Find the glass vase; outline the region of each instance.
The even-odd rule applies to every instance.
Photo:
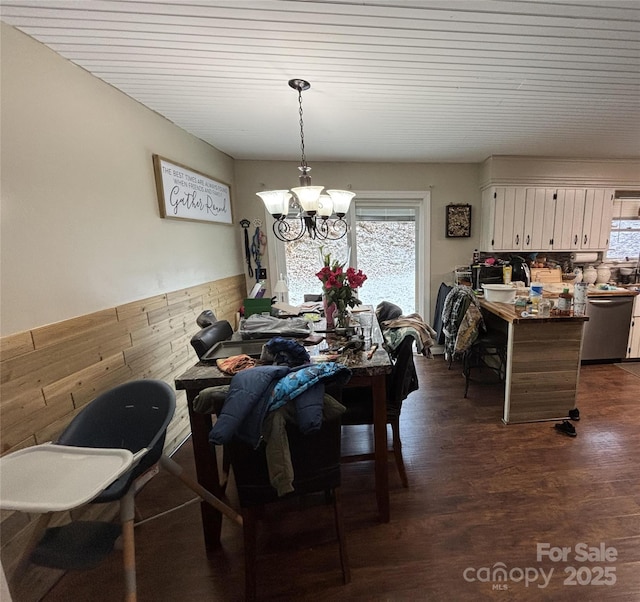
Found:
[[[333,330],[335,327],[335,322],[334,318],[336,310],[336,304],[332,302],[330,303],[325,295],[323,295],[323,304],[324,312],[326,323],[326,330]]]
[[[336,328],[346,329],[349,324],[349,319],[348,312],[340,310],[336,308],[334,314],[334,322]]]

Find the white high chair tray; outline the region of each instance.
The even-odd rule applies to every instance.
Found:
[[[48,512],[68,510],[82,505],[92,500],[114,481],[127,471],[133,465],[133,455],[129,450],[117,449],[74,447],[48,443],[20,450],[0,458],[0,508],[30,512]]]

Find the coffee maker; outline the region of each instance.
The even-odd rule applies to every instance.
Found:
[[[531,278],[531,274],[530,269],[526,261],[523,257],[519,256],[512,256],[510,262],[512,269],[512,281],[516,282],[519,281],[523,281],[525,286],[530,286]]]

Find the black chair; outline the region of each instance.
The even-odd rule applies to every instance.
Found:
[[[126,595],[128,601],[136,600],[135,542],[134,531],[136,480],[155,465],[160,465],[194,491],[203,499],[241,525],[241,517],[193,480],[183,474],[182,468],[163,453],[166,431],[175,411],[175,394],[172,388],[163,381],[147,379],[124,383],[104,393],[85,406],[58,438],[56,445],[75,447],[129,450],[135,456],[132,467],[91,500],[92,504],[120,501],[120,525],[97,521],[74,521],[63,526],[46,529],[53,514],[44,514],[28,548],[31,562],[47,567],[67,570],[93,568],[110,553],[117,538],[122,534]]]
[[[203,328],[191,338],[190,342],[197,354],[199,359],[217,343],[225,340],[229,340],[233,334],[233,329],[230,323],[225,320],[219,320],[210,325]]]
[[[392,447],[390,451],[394,456],[403,487],[408,487],[408,480],[403,459],[400,432],[400,419],[402,404],[411,391],[416,390],[418,386],[413,357],[413,346],[414,340],[412,336],[406,335],[402,340],[392,357],[394,361],[391,374],[387,378],[387,424],[391,424],[392,432]],[[373,404],[370,389],[346,388],[342,391],[341,402],[347,409],[342,418],[342,425],[373,425]],[[343,456],[342,462],[350,462],[375,459],[372,453]]]
[[[376,318],[381,329],[383,328],[382,326],[383,322],[396,319],[401,317],[403,313],[402,309],[397,305],[387,301],[383,301],[377,305],[375,312]]]
[[[506,335],[498,332],[490,331],[485,334],[481,334],[478,338],[463,354],[462,360],[463,368],[463,374],[465,378],[465,385],[464,398],[467,398],[470,381],[472,380],[472,371],[476,370],[481,373],[487,371],[496,377],[497,382],[503,382],[506,374],[507,355],[507,344]],[[482,378],[482,382],[490,382],[492,381],[486,381]]]
[[[452,289],[453,287],[441,282],[438,292],[435,306],[433,327],[436,332],[436,343],[441,346],[445,341],[445,335],[443,330],[444,326],[442,316],[444,305],[446,298]]]
[[[256,449],[236,438],[224,447],[229,456],[242,511],[244,531],[245,579],[245,598],[253,601],[256,597],[256,525],[262,506],[292,497],[323,492],[332,499],[344,583],[350,582],[350,573],[342,515],[340,492],[341,475],[340,466],[341,425],[340,418],[324,422],[319,430],[303,435],[295,424],[288,424],[286,428],[294,474],[293,491],[280,499],[270,483],[264,444]],[[280,568],[284,575],[291,575],[290,569]]]

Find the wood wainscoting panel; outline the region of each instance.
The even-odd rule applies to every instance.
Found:
[[[18,356],[33,350],[35,348],[34,345],[31,331],[26,331],[17,333],[0,338],[0,358],[5,359],[9,359],[12,357]]]
[[[123,382],[144,378],[164,380],[173,387],[175,379],[198,360],[190,344],[191,337],[199,330],[195,320],[202,310],[211,309],[218,319],[224,319],[234,324],[236,314],[246,296],[245,276],[241,274],[166,293],[0,338],[0,441],[2,454],[55,439],[81,409],[98,395]],[[18,558],[33,528],[36,515],[2,511],[0,517],[1,552],[4,567],[10,581]],[[189,436],[190,428],[185,391],[176,394],[176,412],[167,430],[165,449],[170,454]],[[39,600],[60,576],[60,571],[31,567],[20,589],[27,599]],[[73,513],[89,520],[101,511],[106,517],[115,514],[117,507],[113,504],[101,510],[90,506]],[[54,520],[65,521],[63,513]]]

